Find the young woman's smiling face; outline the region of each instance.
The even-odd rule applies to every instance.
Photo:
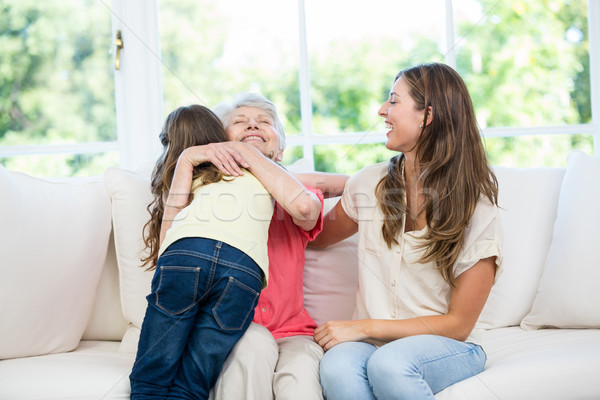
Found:
[[[268,157],[276,161],[280,161],[282,151],[279,150],[280,143],[280,139],[278,134],[274,127],[273,121],[270,115],[262,109],[254,107],[239,107],[232,112],[230,116],[230,121],[227,130],[230,140],[250,143],[256,147]]]
[[[395,82],[390,92],[389,98],[381,107],[378,114],[385,119],[386,127],[388,129],[386,147],[391,150],[407,153],[413,150],[421,133],[424,114],[424,110],[416,110],[416,104],[410,95],[408,85],[401,76]]]

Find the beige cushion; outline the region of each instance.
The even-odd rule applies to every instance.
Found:
[[[600,328],[600,293],[596,286],[600,280],[600,158],[589,156],[581,152],[574,152],[569,156],[568,163],[560,194],[557,215],[554,227],[552,241],[548,254],[544,271],[532,309],[522,322],[521,326],[526,329],[534,329],[542,327],[573,328]]]
[[[351,320],[355,309],[358,280],[358,257],[357,253],[358,233],[342,241],[329,246],[325,249],[319,249],[308,247],[305,252],[304,289],[305,308],[318,325],[331,320]],[[324,213],[330,210],[340,198],[325,199],[325,206]]]
[[[564,168],[518,168],[496,167],[495,172],[499,182],[499,197],[500,217],[504,234],[503,255],[503,272],[494,286],[480,317],[476,327],[489,329],[498,327],[517,326],[531,308],[550,246],[561,184],[564,174]]]
[[[143,321],[147,303],[145,298],[149,293],[153,271],[147,271],[142,266],[141,258],[147,254],[143,241],[142,230],[149,217],[146,207],[152,200],[149,178],[127,170],[114,167],[106,169],[104,177],[111,198],[112,206],[112,215],[116,256],[119,271],[121,303],[124,316],[129,325],[123,339],[133,334],[136,338]],[[137,347],[137,341],[123,340],[120,350],[124,352],[135,352]]]
[[[19,173],[12,173],[0,166],[0,252],[2,259],[0,266],[0,314],[2,318],[0,325],[0,358],[22,357],[69,351],[76,348],[90,319],[98,285],[105,260],[110,234],[110,202],[104,183],[100,178],[41,179]]]

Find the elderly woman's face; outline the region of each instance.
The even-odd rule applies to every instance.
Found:
[[[268,157],[277,161],[281,160],[282,151],[279,150],[280,139],[274,127],[273,120],[267,112],[259,108],[251,107],[241,107],[236,109],[232,112],[230,122],[227,131],[230,140],[250,143],[259,149]]]

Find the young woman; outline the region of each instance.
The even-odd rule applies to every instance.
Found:
[[[453,69],[443,64],[434,63],[409,68],[397,74],[388,99],[378,111],[388,128],[386,147],[400,153],[388,162],[366,167],[348,181],[341,200],[324,220],[324,229],[311,245],[323,247],[359,232],[359,280],[356,319],[351,321],[330,321],[316,329],[314,338],[326,351],[320,365],[321,382],[326,399],[433,399],[435,393],[456,382],[477,374],[485,367],[486,355],[471,333],[500,269],[502,235],[497,206],[497,181],[487,163],[471,100],[464,82]]]

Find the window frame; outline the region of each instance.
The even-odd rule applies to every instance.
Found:
[[[600,2],[588,0],[589,53],[590,61],[590,83],[592,118],[591,124],[578,124],[554,126],[514,127],[504,127],[482,128],[482,135],[487,138],[500,137],[512,137],[537,135],[560,134],[576,135],[581,134],[593,134],[593,151],[595,156],[600,156]],[[314,146],[328,144],[360,144],[380,142],[384,142],[386,138],[384,132],[368,132],[348,133],[332,135],[314,135],[312,131],[312,124],[307,123],[312,120],[310,97],[310,84],[308,68],[308,55],[306,49],[306,32],[304,12],[304,0],[298,0],[299,14],[300,70],[300,86],[303,135],[291,137],[287,140],[288,145],[302,146],[304,150],[304,157],[314,163],[313,150]],[[454,23],[453,0],[445,0],[445,31],[446,37],[445,62],[456,69],[455,34]]]
[[[158,15],[159,11],[158,0],[112,0],[109,5],[107,0],[98,0],[103,2],[111,12],[113,37],[118,29],[122,31],[125,47],[121,52],[121,70],[115,70],[115,99],[117,123],[117,141],[72,144],[68,145],[13,146],[0,146],[0,158],[24,155],[96,153],[119,150],[120,167],[134,169],[154,160],[160,151],[158,136],[164,117]],[[527,135],[566,134],[568,135],[587,134],[593,135],[593,154],[600,157],[600,2],[588,0],[588,11],[591,107],[592,113],[591,123],[559,126],[505,127],[483,128],[482,133],[484,137],[515,137]],[[298,10],[298,23],[299,81],[302,127],[302,134],[287,138],[288,146],[302,146],[304,158],[314,165],[314,148],[319,145],[380,143],[385,141],[385,132],[362,132],[322,135],[314,135],[312,124],[312,104],[310,94],[310,81],[305,10],[305,0],[297,0]],[[453,0],[445,0],[446,43],[445,62],[452,67],[456,67],[453,9]]]

